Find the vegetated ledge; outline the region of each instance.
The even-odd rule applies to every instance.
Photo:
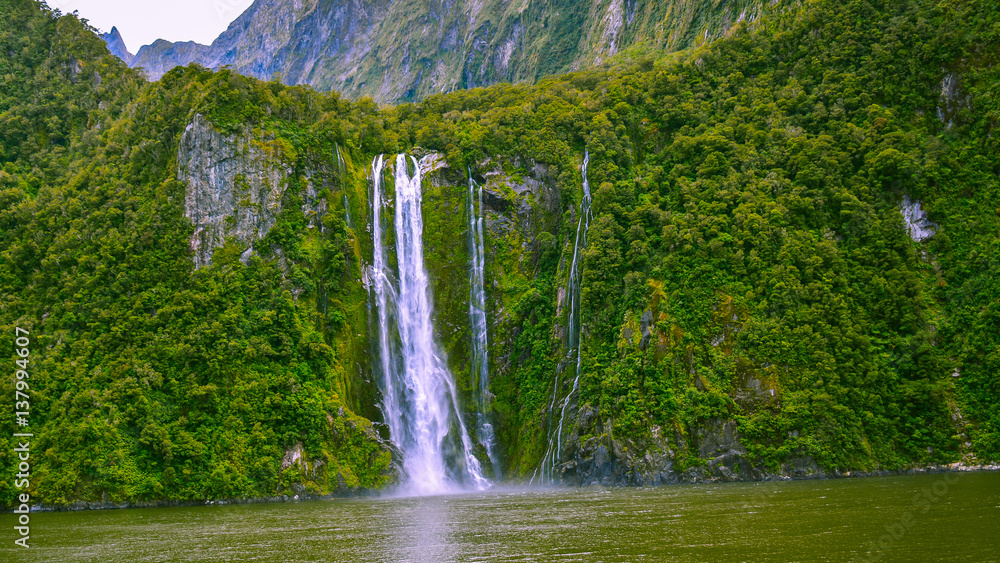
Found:
[[[146,501],[126,501],[117,503],[108,501],[78,501],[65,505],[36,505],[31,507],[31,512],[65,512],[72,511],[205,506],[287,503],[291,502],[367,498],[376,498],[385,495],[385,490],[361,489],[353,492],[320,495],[304,494],[279,496],[190,501],[172,501],[168,500]],[[713,478],[688,480],[683,478],[675,482],[656,486],[665,487],[677,484],[706,484],[722,482],[767,482],[872,477],[902,475],[931,474],[954,472],[985,472],[1000,471],[1000,464],[967,464],[959,462],[950,464],[923,466],[900,470],[858,471],[848,471],[841,473],[826,473],[795,477],[778,474],[766,474],[763,479],[725,481]],[[586,486],[564,486],[564,488],[582,488]],[[630,485],[616,484],[611,487],[626,487]],[[10,513],[13,509],[4,511]]]

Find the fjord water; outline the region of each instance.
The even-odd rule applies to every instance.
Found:
[[[940,474],[787,482],[678,485],[649,488],[599,488],[496,490],[448,496],[319,501],[278,504],[210,506],[32,514],[31,550],[13,549],[10,540],[0,547],[1,561],[141,562],[145,561],[382,562],[565,561],[569,562],[700,561],[1000,561],[1000,472]]]

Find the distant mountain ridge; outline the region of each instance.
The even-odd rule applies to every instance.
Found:
[[[210,45],[160,40],[141,48],[129,65],[144,68],[151,79],[157,79],[175,66],[196,63],[211,68],[228,66],[239,73],[263,79],[277,78],[287,84],[308,84],[321,91],[337,90],[352,98],[368,95],[382,103],[418,100],[430,94],[506,82],[532,82],[545,75],[566,72],[597,64],[630,47],[641,46],[667,51],[688,48],[725,34],[736,22],[755,19],[768,3],[764,0],[671,0],[658,2],[651,0],[525,0],[517,3],[500,0],[373,0],[257,0]]]

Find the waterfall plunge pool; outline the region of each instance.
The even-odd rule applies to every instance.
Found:
[[[12,539],[0,547],[0,561],[143,562],[147,561],[380,562],[566,561],[570,562],[707,561],[1000,561],[1000,472],[973,472],[785,482],[674,485],[651,488],[557,488],[499,489],[459,495],[296,502],[292,503],[43,513],[32,514],[31,549],[13,548]]]

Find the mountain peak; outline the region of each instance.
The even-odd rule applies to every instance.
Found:
[[[110,32],[99,35],[106,43],[110,52],[117,57],[122,60],[127,64],[131,65],[134,59],[134,55],[129,52],[119,31],[116,26],[112,26]]]

